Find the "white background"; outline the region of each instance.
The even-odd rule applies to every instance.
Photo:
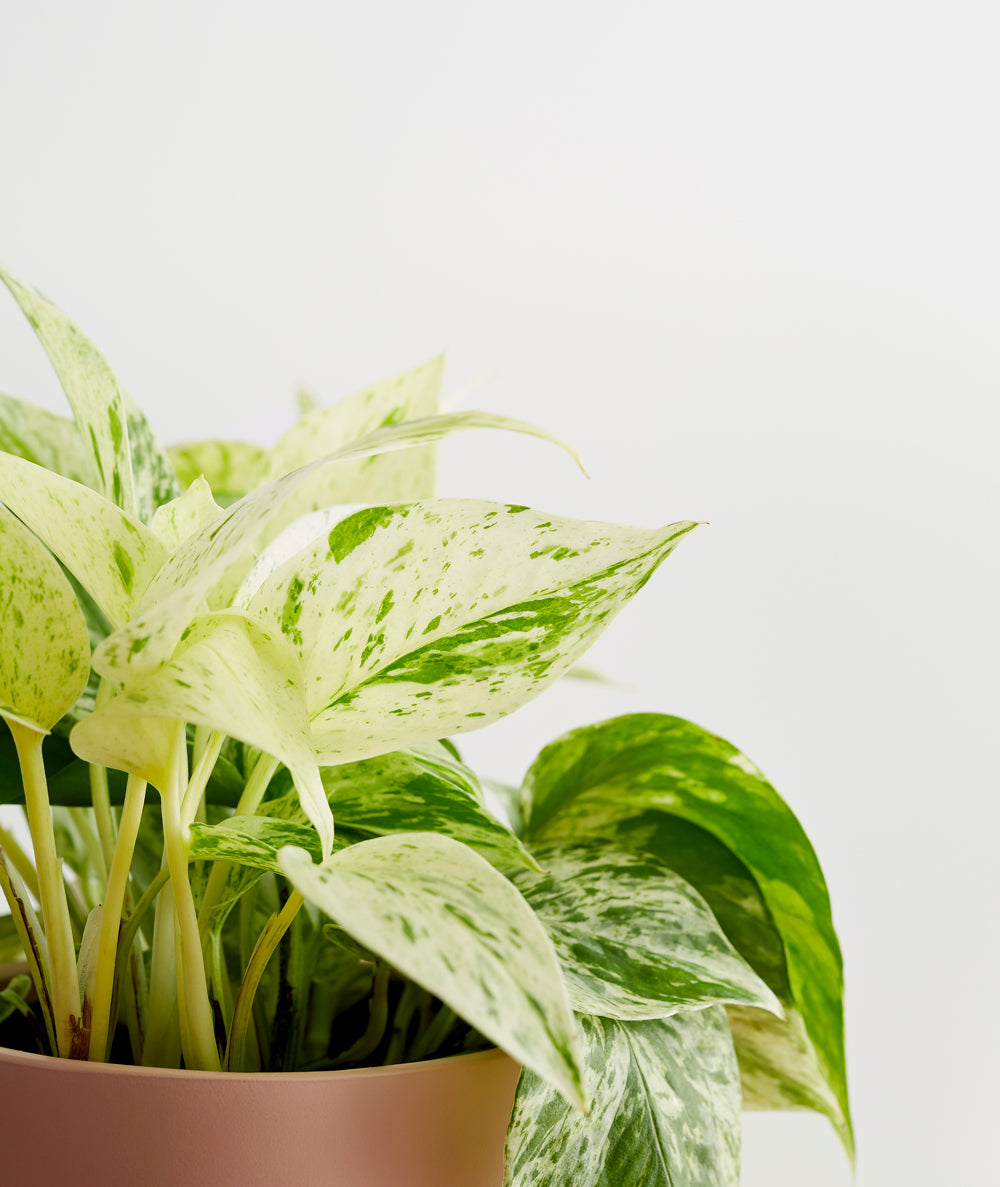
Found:
[[[638,708],[681,714],[726,735],[759,762],[802,817],[827,873],[847,963],[849,1059],[862,1186],[986,1184],[995,1172],[998,1036],[995,884],[997,499],[998,135],[1000,16],[990,2],[637,2],[378,3],[50,3],[0,4],[0,256],[66,307],[100,345],[168,441],[219,434],[266,442],[289,423],[298,382],[327,402],[448,348],[452,391],[487,373],[495,378],[465,404],[532,419],[570,437],[590,464],[589,484],[550,446],[507,436],[468,436],[443,446],[443,493],[502,498],[580,516],[654,525],[681,518],[705,519],[590,655],[627,689],[563,684],[511,720],[467,740],[467,754],[499,776],[517,778],[540,745],[567,727]],[[749,1117],[743,1182],[749,1187],[844,1187],[851,1178],[826,1123],[812,1116]],[[0,307],[0,389],[60,407],[56,382],[11,302]]]

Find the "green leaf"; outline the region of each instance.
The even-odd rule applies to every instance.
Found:
[[[517,890],[484,859],[453,839],[430,833],[382,837],[350,846],[316,866],[305,851],[288,848],[278,855],[282,872],[302,894],[358,941],[455,1010],[464,1020],[543,1078],[574,1104],[585,1108],[575,1026],[554,950],[542,926]]]
[[[719,1006],[664,1019],[625,1023],[583,1016],[579,1020],[584,1049],[585,1083],[593,1103],[588,1117],[573,1112],[536,1074],[522,1072],[507,1137],[505,1187],[698,1187],[738,1187],[741,1126],[738,1070],[724,1011]]]
[[[209,484],[216,500],[223,507],[228,507],[257,486],[257,474],[262,464],[266,451],[260,446],[236,441],[204,440],[170,448],[169,455],[181,484],[186,488],[203,476]]]
[[[276,819],[265,816],[236,816],[213,825],[194,822],[190,827],[191,837],[189,849],[189,860],[223,861],[263,871],[279,871],[277,853],[283,846],[292,845],[306,850],[313,861],[320,861],[322,856],[318,835],[310,825],[284,819]]]
[[[333,452],[379,429],[437,413],[444,370],[443,356],[404,373],[393,377],[329,407],[309,409],[261,459],[254,482],[259,486]],[[401,458],[385,457],[360,461],[317,477],[295,508],[289,508],[289,521],[305,511],[342,502],[369,502],[419,499],[433,495],[435,484],[435,451],[427,447]]]
[[[838,1103],[837,1124],[849,1154],[853,1156],[844,1056],[842,963],[824,880],[814,852],[793,813],[750,760],[730,744],[687,721],[655,714],[626,716],[567,734],[543,751],[526,777],[522,800],[528,841],[575,842],[591,837],[614,836],[622,843],[621,823],[655,811],[682,818],[706,831],[733,853],[755,881],[783,946],[788,987],[786,999],[802,1020],[824,1080]],[[690,879],[709,898],[696,875]],[[661,853],[661,859],[670,864],[670,853]],[[754,964],[754,955],[742,952]]]
[[[166,549],[149,529],[120,511],[113,503],[86,487],[19,458],[0,453],[0,498],[44,543],[86,589],[113,627],[120,627],[129,620],[138,599],[167,557]]]
[[[93,486],[95,481],[92,461],[75,422],[68,418],[59,416],[33,404],[0,394],[0,450],[9,453],[88,486]]]
[[[0,915],[0,964],[18,963],[24,959],[24,953],[20,937],[11,915]]]
[[[211,489],[205,479],[198,477],[183,494],[157,508],[150,522],[150,529],[160,540],[169,552],[173,552],[189,538],[216,522],[224,511],[214,500]]]
[[[139,407],[127,392],[122,392],[126,418],[134,486],[139,518],[144,523],[150,522],[156,510],[180,496],[182,489],[167,450],[158,439]]]
[[[338,524],[331,533],[278,569],[251,600],[249,609],[282,633],[301,655],[315,747],[322,763],[347,762],[415,743],[484,726],[521,706],[565,672],[694,525],[684,522],[654,531],[561,519],[525,508],[462,500],[438,500],[429,503],[365,509]]]
[[[0,992],[0,1025],[16,1012],[26,1017],[31,1016],[31,1008],[27,1001],[32,988],[31,978],[23,973],[13,977]]]
[[[90,646],[86,625],[72,590],[55,559],[35,536],[6,509],[0,508],[0,631],[0,715],[23,722],[46,734],[75,702],[87,683],[90,669]]]
[[[170,718],[216,729],[278,758],[291,772],[306,815],[319,832],[324,853],[330,852],[333,839],[333,821],[309,742],[309,726],[299,682],[297,658],[280,637],[274,638],[245,617],[233,612],[201,616],[192,623],[179,654],[157,670],[132,680],[118,695],[74,728],[70,738],[76,754],[88,761],[133,772],[159,787],[169,756],[169,736],[156,721]]]
[[[510,875],[546,928],[559,954],[574,1009],[581,1013],[624,1020],[651,1019],[720,1002],[752,1005],[781,1014],[779,1001],[729,943],[705,901],[683,879],[652,856],[625,852],[603,842],[590,844],[542,846],[533,851],[546,873],[519,870]]]

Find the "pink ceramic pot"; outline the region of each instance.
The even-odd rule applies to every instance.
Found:
[[[520,1067],[502,1052],[493,1051],[394,1067],[334,1072],[275,1074],[217,1074],[82,1063],[0,1049],[0,1112],[3,1134],[3,1182],[41,1187],[201,1187],[313,1187],[500,1187],[503,1143]]]

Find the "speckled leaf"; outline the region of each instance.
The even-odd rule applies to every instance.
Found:
[[[439,998],[477,1030],[542,1077],[572,1103],[585,1108],[575,1024],[552,945],[536,917],[517,890],[484,859],[459,842],[432,832],[381,837],[348,847],[316,866],[303,850],[285,849],[278,858],[284,876],[308,899],[358,941]]]
[[[92,487],[95,483],[94,468],[90,453],[85,449],[83,439],[75,422],[30,403],[0,394],[0,449],[76,481]]]
[[[202,475],[207,480],[219,505],[226,508],[257,486],[257,475],[266,453],[263,447],[238,441],[204,440],[170,448],[168,452],[181,484],[186,488]]]
[[[0,500],[28,525],[85,588],[113,627],[120,627],[129,619],[137,600],[168,555],[166,549],[149,529],[125,514],[104,497],[86,487],[22,459],[0,453]]]
[[[239,561],[253,551],[256,538],[278,515],[297,489],[320,469],[403,449],[471,427],[504,427],[547,437],[542,431],[513,421],[503,425],[471,425],[472,414],[452,414],[380,429],[347,445],[338,452],[280,478],[240,499],[217,521],[188,539],[159,570],[139,604],[136,619],[107,639],[95,655],[95,668],[104,676],[119,683],[140,672],[151,670],[168,658],[198,606]]]
[[[183,494],[158,507],[150,522],[150,529],[171,553],[189,538],[217,521],[224,512],[214,500],[210,486],[202,477],[195,479]]]
[[[441,356],[407,372],[391,378],[331,406],[308,410],[260,461],[253,484],[261,485],[343,447],[377,430],[437,413],[445,362]],[[372,457],[346,464],[334,470],[316,473],[290,501],[272,527],[275,532],[306,512],[339,503],[414,500],[434,495],[436,478],[436,450],[425,446],[401,456]]]
[[[626,852],[602,841],[592,844],[540,846],[533,853],[545,872],[517,871],[510,875],[546,928],[560,957],[575,1011],[622,1020],[650,1019],[718,1003],[739,1003],[782,1013],[777,998],[732,947],[704,900],[689,884],[651,855]]]
[[[302,656],[314,744],[322,762],[346,762],[429,739],[482,727],[519,707],[566,671],[694,524],[682,522],[656,531],[561,519],[525,508],[462,500],[440,500],[419,504],[367,509],[338,524],[329,536],[295,557],[266,581],[250,604],[263,621],[277,626]]]
[[[76,754],[89,761],[121,768],[121,753],[132,744],[130,735],[137,718],[173,718],[219,730],[277,757],[290,769],[306,815],[320,834],[323,852],[329,853],[333,838],[333,821],[309,742],[309,729],[297,676],[297,661],[282,640],[273,638],[239,614],[203,615],[193,622],[182,648],[175,657],[156,671],[132,680],[121,693],[72,730],[71,741]]]
[[[180,496],[182,489],[168,452],[156,436],[141,410],[129,394],[123,391],[122,396],[125,410],[135,495],[139,518],[144,523],[149,523],[157,509]]]
[[[236,816],[213,825],[194,822],[190,827],[189,860],[219,860],[263,871],[278,871],[277,854],[282,847],[292,845],[306,850],[314,861],[320,861],[322,856],[318,835],[314,829],[305,823],[262,816]]]
[[[841,954],[832,922],[827,890],[816,856],[795,816],[753,763],[729,743],[682,719],[653,714],[622,717],[565,735],[541,752],[525,782],[522,801],[529,841],[574,841],[610,833],[622,822],[655,811],[678,816],[700,827],[726,846],[752,875],[783,944],[790,1004],[801,1018],[825,1080],[839,1104],[840,1129],[850,1156],[852,1151],[844,1053]]]
[[[74,703],[87,683],[90,669],[90,647],[86,625],[72,589],[52,555],[7,509],[0,509],[0,715],[14,718],[46,733]]]
[[[468,845],[497,867],[536,866],[533,858],[509,829],[491,815],[482,804],[482,792],[473,772],[451,757],[443,747],[436,745],[395,752],[364,761],[320,769],[338,829],[346,826],[368,836],[410,832],[435,832],[450,836]]]
[[[581,1016],[579,1020],[584,1051],[585,1081],[592,1103],[590,1116],[580,1117],[531,1071],[522,1073],[508,1130],[505,1187],[738,1187],[741,1127],[738,1070],[724,1011],[720,1006],[665,1019],[625,1023]]]
[[[0,276],[28,319],[48,356],[72,408],[78,425],[91,449],[99,491],[128,514],[135,516],[138,512],[133,480],[125,403],[113,372],[95,346],[62,311],[34,288],[0,267]]]

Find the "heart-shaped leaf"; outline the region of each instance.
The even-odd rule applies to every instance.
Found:
[[[741,1129],[739,1075],[725,1014],[720,1006],[663,1019],[625,1023],[583,1016],[579,1020],[584,1051],[585,1081],[592,1103],[590,1116],[580,1117],[533,1072],[522,1072],[507,1137],[505,1187],[605,1187],[610,1184],[649,1187],[738,1187]]]
[[[788,1003],[801,1018],[822,1076],[839,1107],[832,1118],[851,1157],[853,1150],[845,1072],[841,957],[823,875],[809,841],[793,813],[750,760],[729,743],[684,720],[652,713],[623,717],[572,732],[543,750],[526,778],[522,796],[528,842],[575,842],[589,837],[614,836],[622,843],[621,823],[654,812],[675,815],[703,829],[726,847],[753,877],[784,950]],[[692,881],[712,903],[709,891],[692,876]],[[672,857],[651,848],[669,865]],[[744,950],[743,955],[754,964],[754,955]],[[768,976],[766,965],[756,969]]]
[[[284,634],[301,655],[314,744],[322,763],[347,762],[433,738],[479,728],[521,706],[567,670],[694,524],[680,523],[655,531],[561,519],[525,508],[462,500],[442,500],[429,503],[367,509],[338,524],[326,538],[299,554],[266,580],[249,608]]]
[[[587,1107],[582,1090],[576,1030],[554,950],[542,926],[517,890],[484,859],[457,841],[432,833],[381,837],[350,846],[316,866],[306,852],[292,848],[279,853],[279,868],[298,890],[356,940],[449,1005],[472,1026],[538,1074],[578,1107]]]
[[[546,928],[558,952],[575,1011],[622,1020],[649,1019],[719,1003],[753,1005],[780,1015],[782,1009],[776,997],[732,947],[705,901],[689,884],[651,855],[626,852],[603,842],[590,844],[542,846],[533,851],[545,872],[517,871],[510,875]]]

